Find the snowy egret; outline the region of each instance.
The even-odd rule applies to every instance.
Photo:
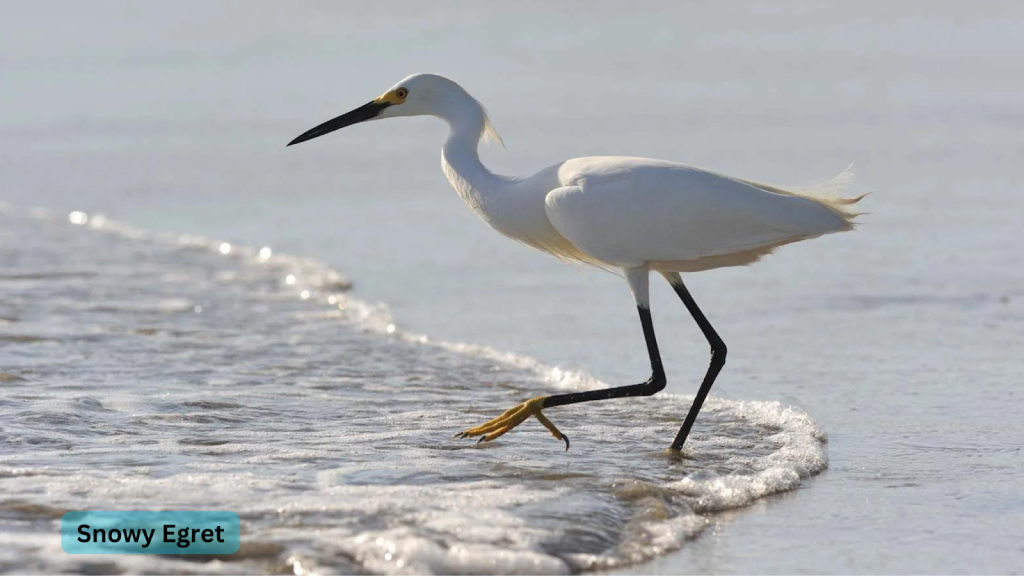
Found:
[[[781,245],[854,228],[852,205],[863,197],[842,197],[839,190],[849,179],[848,171],[826,184],[804,189],[781,188],[668,161],[627,157],[583,157],[560,162],[524,179],[495,175],[479,161],[478,144],[484,137],[498,138],[482,105],[457,83],[439,75],[417,73],[402,80],[373,101],[306,131],[287,145],[298,144],[360,122],[396,117],[428,115],[447,121],[451,131],[442,149],[442,168],[450,183],[471,209],[499,233],[566,261],[584,263],[621,274],[627,280],[638,311],[653,373],[646,381],[633,385],[539,397],[525,401],[484,424],[458,433],[456,437],[479,437],[479,443],[494,440],[533,416],[569,448],[568,438],[542,413],[543,409],[596,400],[653,395],[665,388],[666,380],[652,322],[648,295],[650,271],[660,273],[677,293],[710,344],[712,358],[691,407],[670,448],[680,451],[726,358],[727,347],[695,302],[679,274],[757,262]]]

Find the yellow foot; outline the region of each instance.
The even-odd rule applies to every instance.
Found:
[[[458,439],[480,436],[478,443],[491,441],[505,434],[532,416],[548,429],[555,438],[564,441],[568,452],[570,442],[568,437],[559,431],[555,426],[542,412],[543,403],[546,397],[537,397],[526,401],[506,411],[502,415],[476,427],[468,429],[453,436]]]

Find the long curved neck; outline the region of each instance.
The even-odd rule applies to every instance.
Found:
[[[451,184],[468,205],[487,219],[486,206],[515,180],[514,179],[494,174],[483,165],[478,154],[478,146],[485,129],[486,117],[481,105],[467,95],[454,101],[439,116],[448,122],[451,132],[442,149],[442,167],[447,178]]]

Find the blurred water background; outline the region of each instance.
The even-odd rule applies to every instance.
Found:
[[[35,3],[8,7],[0,24],[0,198],[10,206],[0,217],[0,401],[0,537],[4,570],[207,570],[207,564],[122,557],[98,561],[60,556],[53,514],[97,502],[154,507],[227,501],[241,509],[258,545],[223,571],[562,571],[612,567],[653,572],[1018,572],[1024,568],[1020,393],[1024,298],[1019,170],[1024,122],[1024,19],[1017,3],[700,4],[301,4],[197,3]],[[857,191],[872,191],[859,231],[787,247],[759,265],[690,276],[690,289],[731,349],[690,462],[659,456],[707,364],[706,343],[670,289],[654,284],[652,305],[673,397],[551,413],[575,443],[567,457],[539,427],[524,428],[486,450],[461,450],[447,435],[517,400],[558,387],[633,383],[648,373],[641,336],[624,282],[610,275],[572,268],[500,238],[463,206],[438,169],[445,126],[430,118],[360,125],[292,150],[283,145],[305,129],[367,101],[410,72],[439,72],[457,80],[486,105],[509,150],[488,146],[482,157],[497,172],[521,175],[574,155],[624,154],[673,159],[784,186],[823,180],[854,163]],[[713,505],[702,489],[721,479],[743,483],[743,497]],[[262,267],[256,249],[301,257]],[[353,280],[354,291],[342,295],[332,283],[334,269]],[[422,346],[421,333],[432,343],[463,342],[489,347]],[[96,215],[132,228],[96,229]],[[459,535],[463,525],[493,527],[487,534]],[[475,505],[490,511],[479,519],[457,515]],[[66,221],[75,209],[89,215],[84,227]],[[282,282],[297,269],[309,288]],[[223,258],[221,241],[240,248]],[[116,491],[112,481],[140,474]]]

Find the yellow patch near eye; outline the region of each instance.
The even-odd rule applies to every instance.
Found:
[[[407,96],[407,91],[401,88],[387,92],[376,99],[375,102],[380,103],[385,103],[393,105],[400,104],[404,102]]]

